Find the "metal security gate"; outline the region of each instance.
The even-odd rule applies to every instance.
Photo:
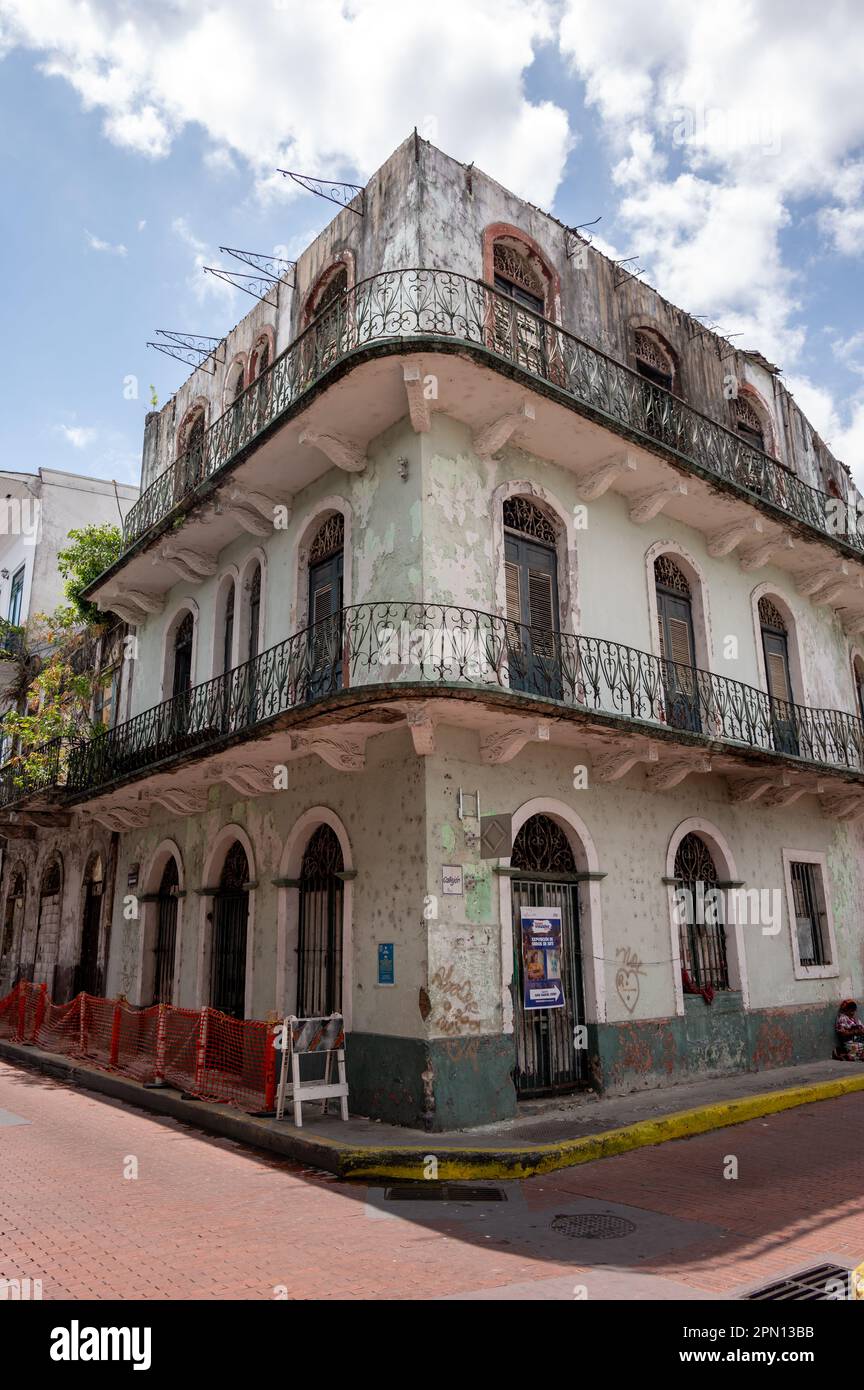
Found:
[[[339,840],[330,826],[322,825],[312,835],[303,858],[300,882],[300,912],[299,919],[297,1016],[314,1017],[342,1011],[342,971],[343,881],[338,875],[345,869]]]
[[[517,1063],[516,1086],[518,1095],[526,1097],[573,1089],[584,1081],[582,1062],[586,1049],[575,1047],[574,1031],[577,1025],[584,1022],[581,955],[578,943],[578,884],[516,878],[513,882],[516,999],[515,1003]],[[562,980],[565,996],[564,1008],[528,1010],[523,1009],[524,989],[521,946],[520,907],[560,907],[562,919]]]
[[[240,1020],[245,1016],[245,986],[248,907],[248,890],[249,872],[246,854],[240,842],[234,842],[227,855],[215,901],[211,973],[211,1007]]]
[[[172,1004],[173,997],[178,907],[179,878],[177,865],[172,855],[168,860],[162,875],[157,900],[157,922],[155,950],[153,1003]]]

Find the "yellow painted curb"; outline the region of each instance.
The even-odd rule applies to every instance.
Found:
[[[547,1144],[461,1149],[436,1144],[433,1134],[425,1145],[341,1146],[340,1175],[347,1177],[414,1180],[430,1176],[428,1159],[436,1159],[435,1179],[442,1180],[477,1179],[519,1179],[593,1161],[643,1147],[706,1133],[792,1108],[864,1090],[864,1075],[838,1079],[714,1103],[580,1138]]]

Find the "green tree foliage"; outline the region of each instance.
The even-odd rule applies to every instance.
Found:
[[[65,581],[65,593],[69,603],[69,609],[60,611],[60,620],[65,627],[80,623],[94,624],[104,620],[95,606],[82,598],[83,591],[107,568],[118,558],[122,547],[122,535],[119,527],[109,524],[91,524],[83,528],[70,530],[68,537],[71,544],[58,553],[58,568]]]

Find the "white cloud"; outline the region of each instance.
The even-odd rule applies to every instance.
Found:
[[[85,229],[85,238],[90,249],[101,253],[105,253],[122,257],[127,256],[127,249],[125,245],[121,243],[113,244],[101,239]]]
[[[54,428],[70,444],[77,450],[82,450],[88,447],[97,437],[97,430],[92,427],[60,424]]]
[[[181,242],[192,251],[193,270],[187,278],[187,285],[198,302],[215,301],[226,306],[233,305],[238,292],[231,284],[219,277],[205,272],[204,266],[223,267],[220,258],[208,249],[208,244],[200,239],[192,230],[186,218],[181,216],[174,219],[172,223],[172,230]]]
[[[864,56],[864,28],[859,11],[845,0],[821,0],[817,22],[808,0],[724,0],[723,6],[692,4],[692,0],[620,0],[602,7],[593,0],[564,0],[559,44],[597,113],[614,160],[613,180],[623,193],[614,229],[616,242],[627,238],[627,253],[636,252],[660,291],[687,310],[712,316],[743,347],[759,348],[770,358],[794,369],[803,361],[807,338],[801,308],[808,286],[784,261],[782,232],[794,226],[802,199],[816,205],[816,224],[833,248],[846,256],[864,252],[864,108],[860,96]],[[862,455],[862,415],[858,399],[836,405],[829,391],[796,377],[801,406],[837,448]]]
[[[106,136],[116,144],[153,158],[164,157],[179,134],[192,124],[206,132],[213,158],[245,160],[262,185],[279,189],[279,196],[298,196],[298,190],[284,181],[269,184],[277,164],[331,177],[368,176],[414,127],[434,126],[440,143],[458,157],[475,163],[532,201],[548,205],[554,197],[571,141],[566,112],[550,101],[529,101],[523,79],[539,44],[554,40],[555,0],[437,0],[433,6],[396,0],[315,0],[291,0],[248,7],[231,0],[185,0],[184,5],[130,6],[117,0],[85,5],[72,0],[2,0],[9,38],[40,53],[44,70],[71,83],[87,108],[102,111]]]

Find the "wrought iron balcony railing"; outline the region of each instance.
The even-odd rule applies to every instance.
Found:
[[[184,500],[213,479],[266,428],[297,403],[338,362],[381,343],[447,340],[482,350],[555,387],[595,417],[634,438],[652,441],[694,466],[770,504],[817,531],[843,541],[853,552],[864,553],[864,531],[849,525],[843,503],[798,478],[790,470],[734,432],[602,352],[479,281],[447,270],[402,269],[379,273],[353,287],[323,313],[209,426],[202,438],[157,477],[129,510],[124,527],[124,548],[128,548]]]
[[[864,774],[864,722],[852,714],[782,702],[742,682],[660,658],[612,641],[530,628],[472,609],[431,603],[383,602],[350,607],[261,653],[252,661],[189,690],[97,736],[49,746],[1,770],[0,803],[6,806],[59,783],[69,799],[83,799],[120,781],[168,766],[182,756],[207,753],[254,731],[280,715],[315,704],[340,692],[379,686],[391,692],[413,685],[456,692],[463,688],[506,691],[550,704],[550,711],[570,710],[609,717],[614,726],[676,730],[687,743],[728,745],[798,760],[801,764]]]

